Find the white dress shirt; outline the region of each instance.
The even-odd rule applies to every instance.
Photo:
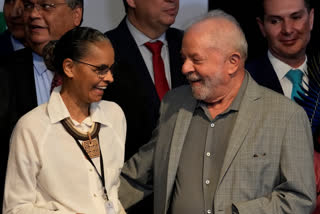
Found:
[[[292,82],[286,77],[287,72],[288,72],[292,69],[300,69],[303,73],[303,80],[302,85],[306,90],[307,88],[307,87],[305,83],[308,83],[308,77],[306,76],[307,70],[307,56],[303,64],[296,68],[291,67],[291,66],[281,61],[277,58],[272,55],[270,51],[268,51],[268,57],[276,73],[281,85],[283,91],[285,96],[291,99],[292,88],[293,86]]]
[[[170,59],[169,54],[168,43],[166,39],[165,33],[163,34],[158,38],[153,40],[148,37],[132,25],[128,19],[126,19],[127,26],[137,45],[141,54],[146,65],[153,82],[154,84],[154,76],[153,65],[152,54],[150,51],[144,44],[148,42],[155,42],[158,40],[162,42],[163,44],[161,51],[161,56],[163,60],[165,69],[165,75],[170,89],[171,89],[171,85],[170,64]]]
[[[3,212],[5,214],[21,213],[26,214],[45,214],[49,213],[62,214],[80,213],[89,214],[106,214],[105,202],[103,198],[102,185],[96,171],[83,154],[73,137],[65,130],[60,121],[65,118],[71,117],[60,95],[61,87],[56,87],[53,92],[48,103],[41,105],[24,115],[18,122],[12,134],[6,179]],[[118,198],[118,188],[120,184],[119,176],[124,160],[124,146],[126,134],[126,123],[123,111],[116,103],[105,101],[101,101],[97,103],[92,103],[90,109],[90,118],[75,126],[87,126],[98,121],[101,125],[99,136],[101,151],[103,157],[106,187],[109,198],[112,202],[117,213],[122,213],[122,207]],[[99,162],[96,157],[95,163]]]

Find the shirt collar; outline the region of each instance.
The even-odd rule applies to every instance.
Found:
[[[279,80],[283,79],[289,70],[294,69],[299,69],[305,73],[306,73],[307,69],[307,56],[303,64],[296,68],[294,68],[280,60],[273,55],[272,54],[269,49],[268,53],[268,57],[277,75]]]
[[[93,124],[93,122],[90,116],[86,118],[85,118],[82,122],[81,124],[77,121],[72,119],[71,117],[71,120],[76,127],[79,126],[82,124],[86,125],[87,127],[91,127]]]
[[[166,35],[164,32],[160,37],[159,37],[153,40],[148,37],[140,31],[133,25],[130,22],[128,18],[126,18],[126,22],[129,30],[134,39],[138,46],[142,46],[143,45],[147,42],[154,42],[158,40],[162,42],[165,46],[167,46]]]
[[[240,88],[235,98],[232,102],[230,106],[222,113],[219,115],[223,115],[228,113],[232,111],[239,111],[242,98],[246,90],[248,83],[249,78],[247,72],[245,72],[245,74],[244,79]],[[201,107],[205,112],[207,109],[207,105],[203,102],[198,100],[197,107]]]
[[[39,55],[34,52],[32,52],[33,58],[33,62],[35,69],[38,74],[38,75],[42,75],[47,69],[47,68],[44,62],[43,57]]]
[[[235,98],[229,108],[231,109],[229,110],[232,110],[239,111],[241,103],[247,87],[249,78],[247,72],[245,72],[245,75],[243,81],[239,90]]]
[[[61,89],[61,86],[57,86],[52,92],[48,103],[48,111],[49,117],[52,123],[56,123],[66,118],[71,117],[69,112],[61,97],[60,93]],[[90,116],[91,120],[85,119],[84,122],[88,125],[90,125],[91,121],[93,122],[97,122],[103,125],[111,126],[112,122],[108,120],[108,116],[102,111],[101,106],[98,104],[101,102],[94,102],[96,103],[91,103],[90,108]]]
[[[16,39],[11,35],[10,36],[11,41],[14,51],[15,51],[25,48],[23,44],[18,40]]]

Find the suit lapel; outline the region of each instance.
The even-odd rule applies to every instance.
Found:
[[[19,73],[17,75],[19,79],[20,85],[23,90],[20,91],[21,95],[21,100],[24,105],[27,106],[25,110],[26,112],[29,111],[37,106],[37,99],[35,83],[33,65],[33,60],[32,53],[31,49],[27,48],[22,50],[20,56],[16,58],[17,73]]]
[[[37,100],[35,84],[33,66],[33,61],[32,52],[30,48],[25,48],[15,52],[10,56],[8,64],[12,77],[13,81],[16,85],[10,90],[13,90],[15,104],[17,113],[17,117],[19,118],[26,113],[37,106]]]
[[[174,133],[172,138],[169,156],[168,171],[167,179],[166,202],[165,210],[167,210],[168,203],[169,197],[171,194],[175,180],[181,153],[185,139],[193,114],[197,102],[196,100],[192,98],[189,102],[184,104],[180,109],[177,118],[175,127],[173,133]]]
[[[279,93],[284,94],[279,80],[277,75],[267,55],[264,59],[265,60],[264,63],[265,66],[263,66],[264,70],[263,72],[262,70],[263,76],[264,77],[262,77],[265,82],[266,85],[265,86],[273,90],[278,92]]]
[[[283,94],[283,91],[280,82],[276,73],[269,59],[267,54],[264,55],[264,56],[253,61],[248,63],[246,67],[256,82],[261,85],[271,89],[279,93]]]
[[[11,33],[7,30],[5,31],[1,34],[0,35],[0,45],[1,49],[0,50],[0,55],[4,55],[3,56],[11,54],[14,50],[13,51],[13,47],[10,36],[11,36]]]
[[[142,90],[137,94],[148,94],[148,98],[149,97],[157,98],[156,103],[159,106],[159,101],[158,96],[151,77],[138,47],[133,37],[130,32],[126,23],[126,16],[122,21],[119,26],[119,31],[122,32],[118,34],[121,41],[117,42],[122,47],[116,48],[120,50],[115,54],[119,54],[119,58],[124,60],[120,60],[119,64],[122,63],[126,63],[128,65],[126,74],[130,76],[137,75],[133,77],[135,82],[136,88]],[[131,72],[131,68],[135,70],[135,72]],[[126,49],[128,51],[122,51]],[[120,37],[125,36],[122,38]]]
[[[244,140],[255,117],[259,108],[255,105],[253,105],[261,96],[259,89],[259,87],[249,75],[249,78],[247,88],[243,97],[237,118],[231,135],[222,168],[221,169],[220,176],[218,184],[217,189],[227,172],[244,141]]]

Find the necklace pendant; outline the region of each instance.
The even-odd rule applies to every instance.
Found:
[[[91,159],[95,158],[100,157],[100,153],[99,144],[97,138],[93,138],[95,139],[90,139],[82,142],[82,145],[85,150],[88,154]]]

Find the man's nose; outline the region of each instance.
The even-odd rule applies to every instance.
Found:
[[[186,59],[183,64],[182,67],[182,74],[186,75],[192,71],[194,71],[194,67],[192,61],[188,59]]]
[[[286,19],[282,22],[281,31],[282,33],[286,35],[290,35],[293,31],[294,28],[293,27],[294,24],[292,20]]]

